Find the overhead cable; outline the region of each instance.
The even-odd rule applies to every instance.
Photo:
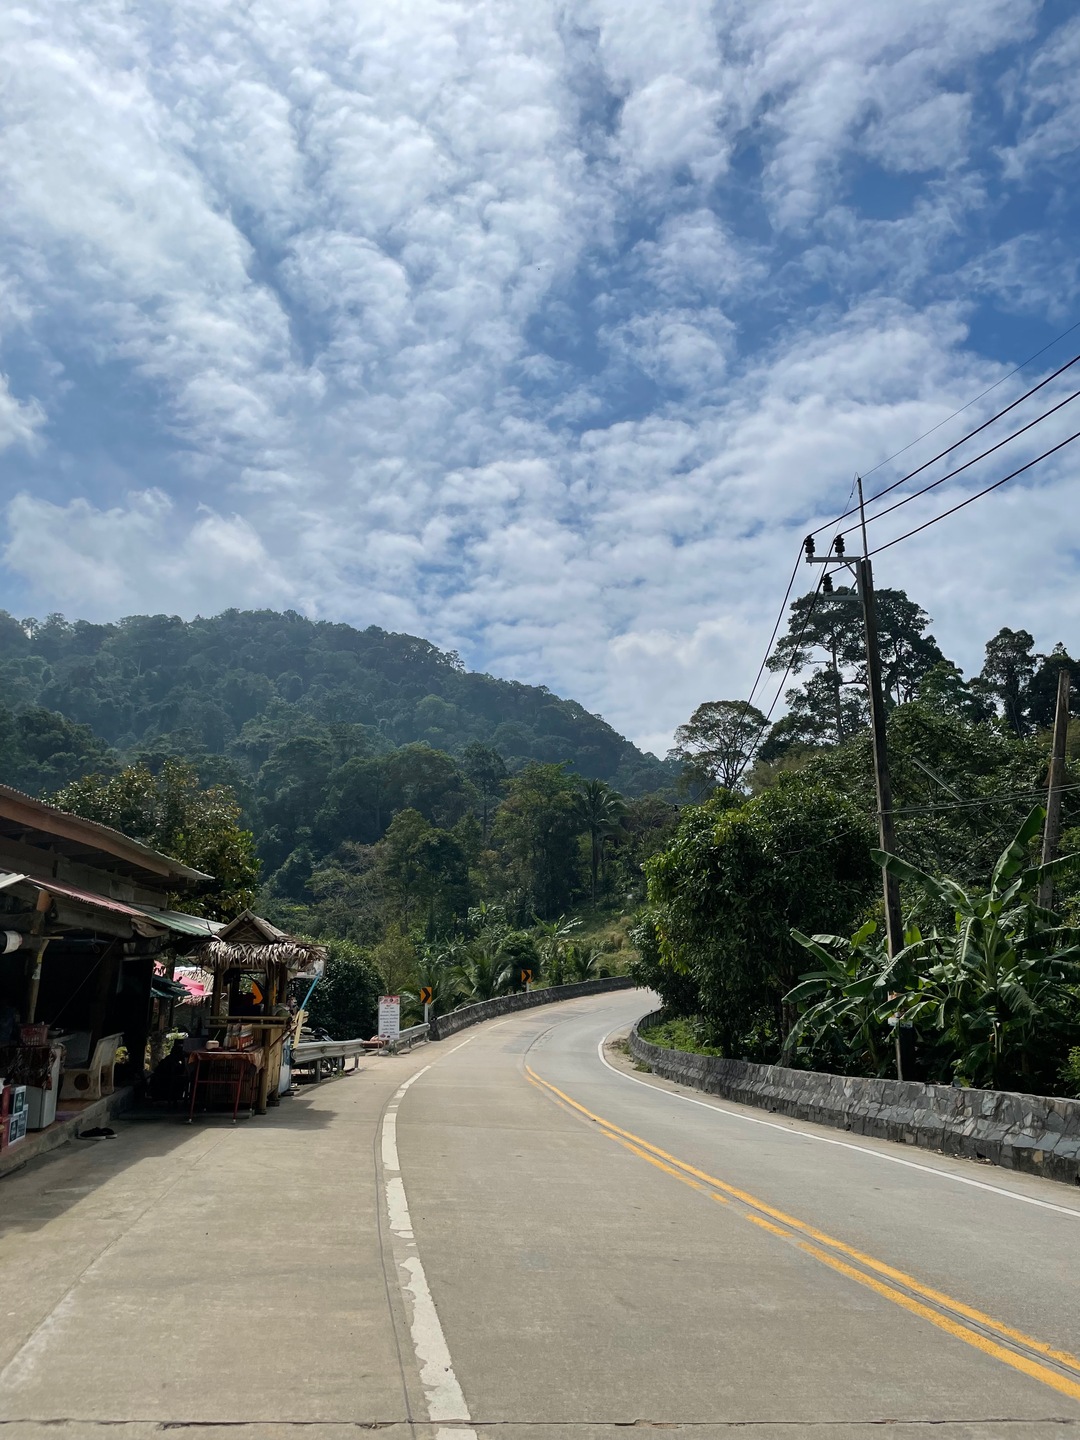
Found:
[[[934,517],[869,552],[871,556],[876,555],[941,521],[1002,486],[1006,483],[1054,454],[1080,437],[1080,430],[1004,477]]]
[[[778,704],[791,671],[794,659],[817,602],[825,576],[823,566],[819,573],[817,582],[794,644],[793,651],[771,705],[744,756],[733,784],[738,784],[766,729]]]
[[[1047,419],[1080,396],[1080,388],[1053,407],[971,459],[918,490],[906,495],[883,510],[866,517],[865,524],[878,520],[922,496],[976,464]],[[856,532],[861,526],[853,526],[839,533],[845,535]]]
[[[1022,370],[1080,327],[1080,319],[1073,324],[977,395],[897,451],[888,456],[870,469],[864,472],[864,478],[874,473],[941,428]]]
[[[1000,411],[956,441],[933,457],[868,498],[865,503],[873,503],[909,481],[996,422],[1074,365],[1080,362],[1080,352],[1071,359]],[[817,535],[859,512],[857,507],[849,509],[832,521],[826,523],[809,533]]]

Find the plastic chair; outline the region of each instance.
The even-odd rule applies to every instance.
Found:
[[[68,1067],[64,1069],[60,1097],[61,1102],[72,1100],[96,1100],[112,1093],[115,1088],[114,1075],[117,1050],[122,1041],[122,1032],[99,1040],[89,1064],[84,1067]]]

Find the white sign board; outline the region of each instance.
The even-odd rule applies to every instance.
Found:
[[[400,997],[396,995],[391,996],[385,995],[379,997],[378,1018],[378,1036],[396,1040],[400,1032]]]

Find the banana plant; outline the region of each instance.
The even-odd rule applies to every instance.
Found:
[[[791,935],[818,962],[818,968],[803,975],[797,985],[784,997],[785,1003],[804,1007],[784,1043],[782,1059],[787,1064],[805,1042],[838,1041],[849,1053],[852,1059],[872,1074],[881,1073],[887,1061],[887,1018],[896,1008],[890,996],[896,988],[894,978],[903,956],[890,959],[880,943],[871,944],[879,929],[875,921],[868,921],[851,938],[824,934],[808,936],[793,928]]]
[[[803,1009],[783,1048],[789,1059],[805,1044],[841,1051],[874,1074],[888,1069],[889,1020],[911,1021],[947,1056],[953,1072],[992,1089],[1021,1078],[1043,1059],[1048,1033],[1075,1009],[1075,987],[1080,980],[1080,933],[1063,926],[1059,916],[1036,903],[1040,880],[1080,867],[1080,855],[1070,855],[1045,865],[1028,865],[1028,852],[1044,821],[1044,811],[1036,806],[999,857],[986,890],[968,889],[951,879],[932,876],[896,856],[875,850],[874,858],[907,886],[919,888],[936,906],[953,911],[953,933],[907,931],[904,947],[892,958],[874,938],[878,927],[871,921],[852,937],[791,935],[816,959],[818,968],[804,975],[785,999]]]
[[[899,998],[897,1009],[901,1017],[936,1028],[952,1052],[956,1071],[994,1089],[1028,1073],[1047,1020],[1068,1012],[1074,1003],[1071,987],[1080,981],[1080,933],[1063,926],[1059,916],[1037,904],[1040,880],[1078,868],[1080,855],[1069,855],[1044,865],[1028,865],[1027,854],[1045,819],[1043,809],[1035,806],[996,863],[987,890],[968,889],[951,880],[933,877],[895,856],[875,851],[875,858],[902,882],[920,887],[929,898],[952,909],[954,922],[952,935],[933,935],[918,948],[924,961],[916,984]]]

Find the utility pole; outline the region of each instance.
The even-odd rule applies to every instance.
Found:
[[[863,553],[860,557],[847,557],[842,534],[836,537],[827,557],[816,558],[813,538],[808,535],[805,545],[807,563],[842,564],[854,571],[864,622],[868,696],[870,709],[880,849],[887,854],[896,854],[892,794],[888,762],[886,721],[872,567],[869,559],[861,477],[857,477]],[[898,880],[883,866],[882,876],[887,948],[891,958],[903,948],[903,923]],[[911,1031],[901,1036],[901,1027],[897,1027],[897,1075],[903,1080],[905,1068],[910,1068],[909,1045]]]
[[[858,591],[863,609],[877,807],[879,824],[880,849],[887,854],[895,854],[895,834],[892,807],[891,783],[888,765],[886,719],[881,679],[881,670],[872,569],[870,560],[865,555],[854,562]],[[895,956],[903,946],[903,925],[898,881],[887,869],[882,869],[887,945],[890,957]]]
[[[1069,713],[1071,678],[1069,670],[1063,667],[1059,672],[1048,786],[1048,794],[1042,848],[1041,862],[1044,866],[1056,858],[1061,830],[1061,804]],[[1041,880],[1038,893],[1038,904],[1045,909],[1052,908],[1054,886],[1052,877],[1047,876]]]

